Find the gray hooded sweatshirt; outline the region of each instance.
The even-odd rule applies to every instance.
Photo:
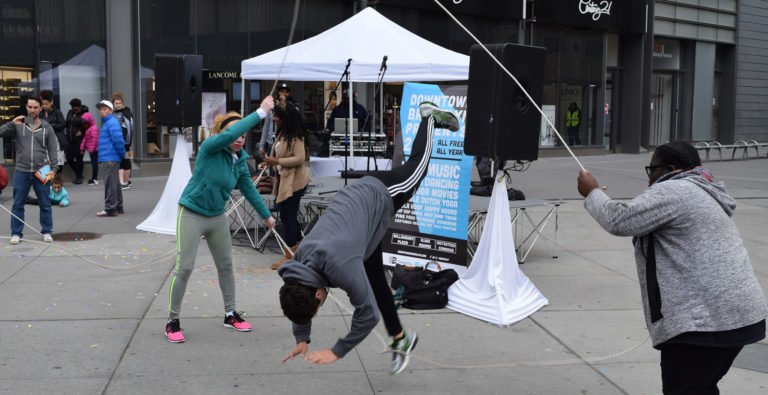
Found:
[[[41,123],[36,127],[31,126],[31,118],[26,117],[23,124],[17,125],[12,122],[8,122],[0,127],[0,137],[14,137],[16,144],[16,171],[29,172],[34,172],[46,165],[51,165],[53,171],[57,162],[58,142],[55,132],[52,127],[44,120],[40,119]]]
[[[680,334],[688,332],[713,332],[737,329],[757,323],[766,318],[768,307],[737,228],[731,217],[736,206],[735,200],[727,194],[723,183],[712,183],[698,175],[656,183],[640,195],[627,202],[614,201],[599,189],[593,190],[584,201],[585,208],[606,231],[617,236],[635,236],[639,238],[635,245],[635,256],[646,322],[655,347]],[[655,275],[646,270],[647,236],[653,232],[656,264]],[[651,292],[660,296],[659,302],[649,302],[649,286]]]
[[[282,264],[278,270],[279,275],[285,280],[293,279],[304,285],[315,288],[330,287],[337,287],[346,291],[354,308],[350,332],[344,337],[339,339],[331,349],[337,357],[342,358],[365,338],[374,328],[379,320],[379,313],[373,293],[365,271],[363,263],[376,249],[389,225],[394,209],[393,202],[385,185],[378,179],[371,177],[366,177],[340,190],[333,201],[307,236],[303,239],[294,256],[294,260],[289,260]],[[310,341],[311,323],[304,326],[293,324],[293,332],[297,342]]]

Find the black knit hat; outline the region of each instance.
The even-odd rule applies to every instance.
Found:
[[[701,161],[697,150],[690,143],[679,141],[670,142],[657,147],[655,151],[655,154],[662,164],[674,166],[676,169],[689,170],[699,166],[701,166]]]

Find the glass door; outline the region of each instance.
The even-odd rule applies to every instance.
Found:
[[[658,146],[677,138],[677,117],[678,113],[677,86],[678,79],[676,75],[664,73],[654,73],[652,78],[651,129],[650,140],[649,142],[651,146]]]

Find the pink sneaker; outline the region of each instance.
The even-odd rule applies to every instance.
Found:
[[[181,343],[185,341],[182,329],[180,327],[180,323],[178,319],[174,319],[167,323],[165,331],[168,341],[172,343]]]
[[[226,316],[224,321],[223,326],[233,329],[240,332],[247,332],[252,331],[252,326],[240,316],[238,312],[233,312],[233,314],[229,316]]]

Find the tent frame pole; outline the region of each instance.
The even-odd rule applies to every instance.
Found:
[[[354,135],[356,131],[353,128],[354,113],[353,106],[354,99],[353,82],[351,81],[348,72],[347,76],[348,86],[348,113],[349,149],[349,157],[352,161],[352,171],[355,167],[354,156]],[[345,169],[349,171],[349,168]]]

